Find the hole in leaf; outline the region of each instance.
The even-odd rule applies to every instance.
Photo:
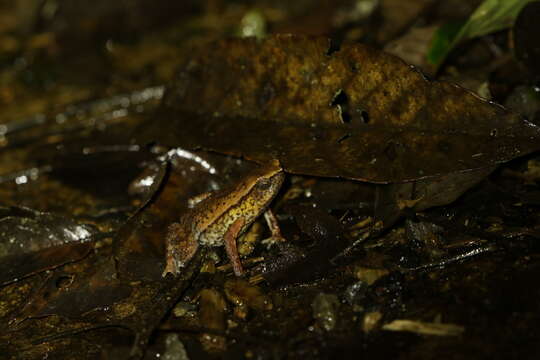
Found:
[[[339,51],[341,43],[335,40],[331,39],[330,39],[328,48],[326,51],[326,55],[329,56],[338,51]]]
[[[65,288],[71,284],[73,279],[72,278],[71,276],[61,276],[57,278],[55,282],[55,286],[59,289]]]
[[[397,149],[399,145],[398,144],[393,142],[389,142],[387,146],[384,151],[385,154],[390,161],[393,161],[397,159],[398,155],[398,149]]]
[[[368,124],[370,121],[369,113],[365,110],[361,109],[357,109],[358,114],[359,112],[360,119],[363,124]]]
[[[343,142],[351,137],[351,134],[346,134],[342,136],[338,139],[338,141],[337,142],[341,144]]]
[[[350,123],[351,119],[351,115],[348,111],[348,98],[345,92],[341,89],[339,89],[337,93],[335,95],[330,105],[337,108],[338,114],[340,118],[343,123]]]

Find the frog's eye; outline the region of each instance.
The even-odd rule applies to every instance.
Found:
[[[271,187],[272,182],[268,178],[264,178],[264,179],[259,180],[258,184],[258,188],[261,190],[265,190]]]

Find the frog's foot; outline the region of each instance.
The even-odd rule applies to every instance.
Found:
[[[224,244],[226,252],[233,268],[234,274],[237,276],[242,276],[244,273],[242,265],[239,256],[237,248],[236,240],[238,237],[239,233],[242,228],[244,224],[244,220],[241,218],[239,218],[231,225],[227,231],[224,236]]]
[[[262,244],[268,249],[276,244],[281,242],[285,242],[286,240],[281,234],[277,219],[269,208],[264,214],[265,219],[270,230],[272,235],[268,238],[261,241]]]
[[[180,263],[173,258],[172,258],[168,256],[166,260],[166,265],[164,270],[162,273],[162,277],[166,277],[165,276],[170,273],[174,275],[176,275],[180,272],[180,268],[184,266]]]
[[[186,236],[184,229],[179,223],[173,223],[168,227],[166,238],[167,245],[166,256],[166,265],[161,277],[164,277],[169,273],[170,273],[176,276],[181,272],[182,268],[186,266],[191,259],[195,254],[198,248],[198,244],[197,241]]]

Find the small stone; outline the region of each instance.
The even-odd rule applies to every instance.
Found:
[[[318,325],[322,328],[327,331],[333,330],[336,324],[337,320],[337,312],[339,305],[339,301],[336,295],[332,294],[328,294],[320,293],[315,298],[312,304],[313,316],[316,320]]]
[[[375,329],[382,318],[382,313],[378,312],[368,312],[370,313],[366,313],[363,319],[362,328],[365,333],[368,333]]]
[[[189,358],[184,345],[179,338],[178,334],[167,334],[165,341],[166,349],[163,353],[161,358],[165,360],[189,360]]]

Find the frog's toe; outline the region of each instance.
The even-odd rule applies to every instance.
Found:
[[[167,262],[164,270],[161,277],[165,277],[168,273],[172,274],[174,276],[178,275],[180,272],[181,267],[183,267],[182,263],[174,259],[167,259]]]

